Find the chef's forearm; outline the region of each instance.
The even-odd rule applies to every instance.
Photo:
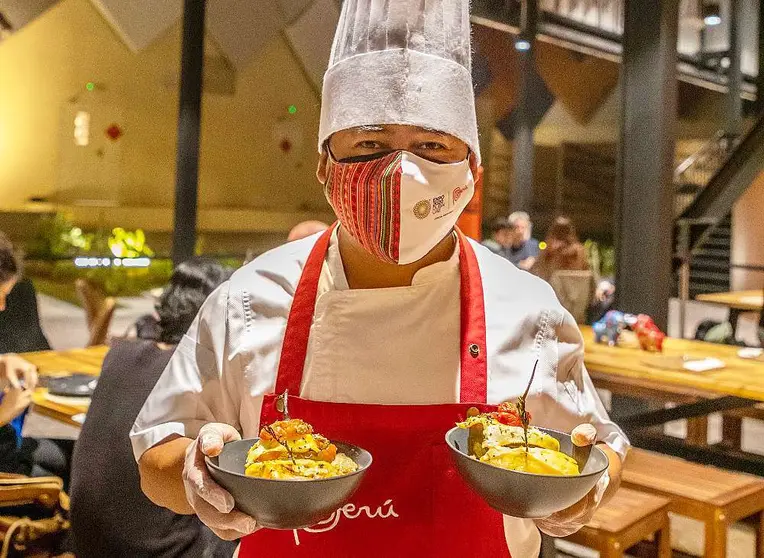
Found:
[[[610,480],[607,488],[600,503],[600,506],[604,504],[615,494],[619,487],[621,482],[621,477],[622,461],[620,455],[606,444],[602,443],[597,446],[604,451],[609,460],[608,476]]]
[[[141,457],[138,464],[141,482],[141,487],[145,495],[155,504],[169,509],[180,514],[190,514],[194,513],[186,498],[182,477],[186,450],[193,440],[185,437],[178,437],[161,443],[147,450]]]

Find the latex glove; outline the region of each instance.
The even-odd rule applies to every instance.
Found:
[[[0,355],[0,389],[10,386],[17,389],[33,390],[37,385],[38,378],[36,367],[15,354],[8,354],[4,355]]]
[[[606,471],[597,484],[584,498],[569,508],[557,512],[546,518],[535,520],[537,527],[546,534],[555,537],[566,537],[576,532],[590,522],[609,484],[609,475]],[[590,424],[583,424],[576,427],[572,432],[571,437],[574,444],[581,447],[595,444],[597,433],[595,427]]]
[[[10,387],[6,389],[0,404],[0,426],[5,426],[18,416],[31,404],[32,398],[32,390],[28,390],[14,387]]]
[[[227,540],[234,540],[254,532],[257,527],[254,518],[235,509],[233,496],[213,480],[204,461],[205,456],[215,457],[221,453],[225,442],[240,440],[240,436],[237,430],[229,425],[221,423],[209,423],[202,427],[197,438],[187,449],[183,472],[183,480],[187,500],[201,521],[207,525],[218,537]]]

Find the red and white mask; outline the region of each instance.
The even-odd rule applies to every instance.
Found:
[[[415,262],[423,257],[451,232],[459,217],[474,194],[474,180],[468,159],[455,163],[435,163],[405,151],[396,151],[379,156],[358,158],[337,162],[331,158],[327,180],[324,186],[325,194],[343,228],[350,234],[368,251],[383,261],[402,265]]]

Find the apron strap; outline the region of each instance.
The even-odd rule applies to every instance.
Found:
[[[460,245],[461,351],[460,402],[486,403],[487,398],[487,371],[485,314],[482,281],[478,264],[473,248],[463,233],[457,227],[456,232]],[[288,389],[294,395],[300,395],[311,325],[313,321],[319,279],[332,234],[336,227],[337,222],[320,236],[307,259],[295,292],[286,327],[275,388],[278,395]]]
[[[461,358],[460,403],[474,402],[487,403],[487,354],[485,308],[482,280],[476,255],[468,239],[459,229],[455,228],[459,240],[460,252],[460,269],[461,285],[460,289],[461,307]]]
[[[288,389],[293,395],[298,396],[301,388],[304,364],[306,359],[309,336],[314,314],[319,279],[332,234],[337,225],[337,221],[321,235],[312,249],[304,267],[294,295],[293,301],[290,309],[282,346],[276,385],[276,393],[281,394]]]

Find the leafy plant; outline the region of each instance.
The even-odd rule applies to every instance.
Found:
[[[602,277],[613,277],[615,274],[615,254],[614,247],[607,245],[602,245],[592,239],[587,239],[584,243],[584,245],[589,263],[591,269],[595,271]]]
[[[36,233],[26,249],[29,257],[45,259],[51,259],[72,256],[80,252],[89,250],[92,244],[92,237],[83,233],[81,229],[75,227],[67,214],[58,213],[53,215],[44,217],[40,220]]]
[[[82,255],[103,255],[107,253],[109,234],[101,230],[86,232],[76,226],[69,215],[64,213],[57,213],[42,218],[39,222],[35,235],[27,245],[26,255],[32,259],[46,260],[66,258]]]
[[[155,252],[147,245],[144,231],[141,228],[134,231],[128,231],[119,227],[113,229],[112,233],[108,240],[108,245],[111,252],[115,257],[122,258],[153,257]]]

